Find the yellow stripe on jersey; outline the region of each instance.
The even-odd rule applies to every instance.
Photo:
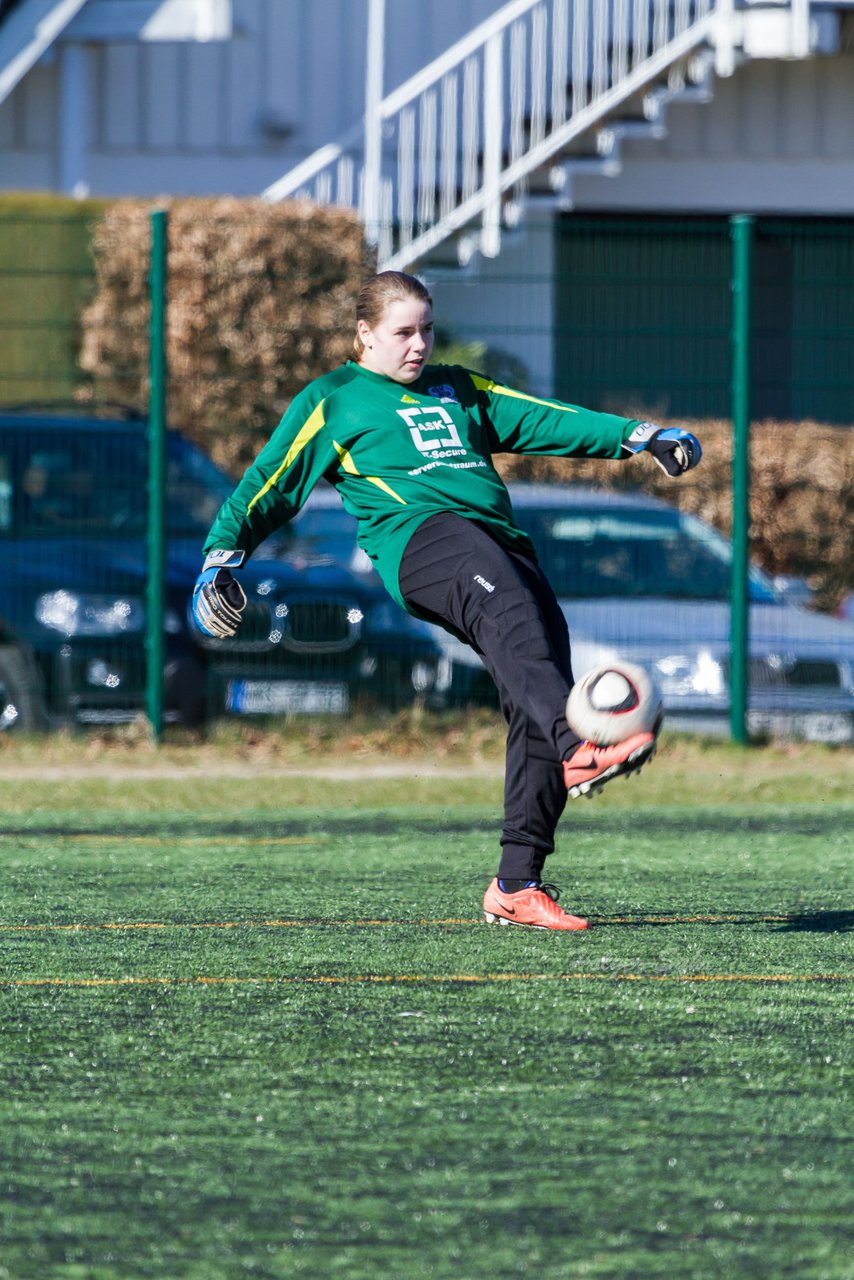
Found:
[[[259,492],[252,498],[247,507],[247,516],[252,509],[266,494],[273,487],[310,441],[325,424],[324,409],[325,401],[321,400],[295,437],[282,463],[267,481]]]
[[[356,476],[361,476],[349,451],[344,447],[333,441],[334,447],[338,455],[342,468],[349,474]],[[381,478],[373,476],[365,476],[364,478],[378,487],[404,506],[406,501],[398,494]]]
[[[541,399],[528,395],[476,375],[472,375],[472,381],[477,389],[522,400],[531,403],[572,413],[579,412],[576,408],[553,401]]]
[[[341,465],[345,472],[358,477],[360,474],[348,450],[333,440],[333,445],[339,458]]]
[[[407,505],[405,500],[385,482],[381,478],[373,476],[365,476],[366,479],[387,493],[397,501],[403,505]]]

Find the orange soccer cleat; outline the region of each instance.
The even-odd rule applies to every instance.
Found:
[[[563,762],[565,784],[571,796],[575,797],[601,790],[605,783],[619,776],[625,776],[638,771],[652,758],[656,748],[656,735],[652,733],[639,733],[611,746],[598,746],[588,741],[582,742],[570,758]]]
[[[559,892],[555,886],[543,884],[526,888],[514,893],[505,893],[501,888],[496,877],[486,890],[483,903],[486,922],[546,929],[577,931],[587,929],[587,920],[569,914],[558,905]]]

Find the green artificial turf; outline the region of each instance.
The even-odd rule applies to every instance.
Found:
[[[63,807],[8,808],[0,838],[0,1045],[0,1280],[229,1280],[233,1277],[474,1280],[489,1277],[767,1277],[771,1280],[850,1280],[854,1273],[852,1110],[854,955],[852,808],[843,803],[671,805],[578,804],[568,814],[548,873],[564,887],[564,903],[594,925],[581,936],[485,926],[479,903],[496,858],[497,806],[478,781],[457,782],[451,804],[442,778],[424,784],[416,803],[385,808],[383,781],[362,783],[361,806],[324,807],[305,781],[301,803],[241,804],[240,787],[212,781],[183,806],[164,807],[176,783],[149,781],[146,804],[93,807],[74,807],[72,784],[63,786]]]

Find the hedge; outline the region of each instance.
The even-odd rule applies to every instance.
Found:
[[[144,410],[148,400],[150,214],[155,207],[168,209],[167,403],[170,423],[201,444],[223,467],[236,473],[253,457],[274,422],[303,384],[346,359],[352,347],[356,296],[364,280],[375,268],[357,217],[352,212],[298,202],[271,204],[264,201],[220,197],[148,201],[121,200],[95,225],[93,240],[98,292],[83,313],[80,364],[91,380],[87,395],[94,400],[119,400]]]
[[[4,193],[0,198],[0,404],[69,402],[81,378],[77,362],[79,312],[94,288],[93,268],[89,252],[92,223],[106,207],[106,201],[80,200],[49,194]]]

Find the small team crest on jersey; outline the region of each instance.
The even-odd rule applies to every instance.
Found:
[[[419,403],[417,399],[408,395],[409,394],[404,394],[401,398],[401,403],[415,404]]]
[[[428,388],[428,394],[433,397],[439,398],[442,403],[459,403],[458,399],[455,394],[453,386],[446,384],[434,386]]]

